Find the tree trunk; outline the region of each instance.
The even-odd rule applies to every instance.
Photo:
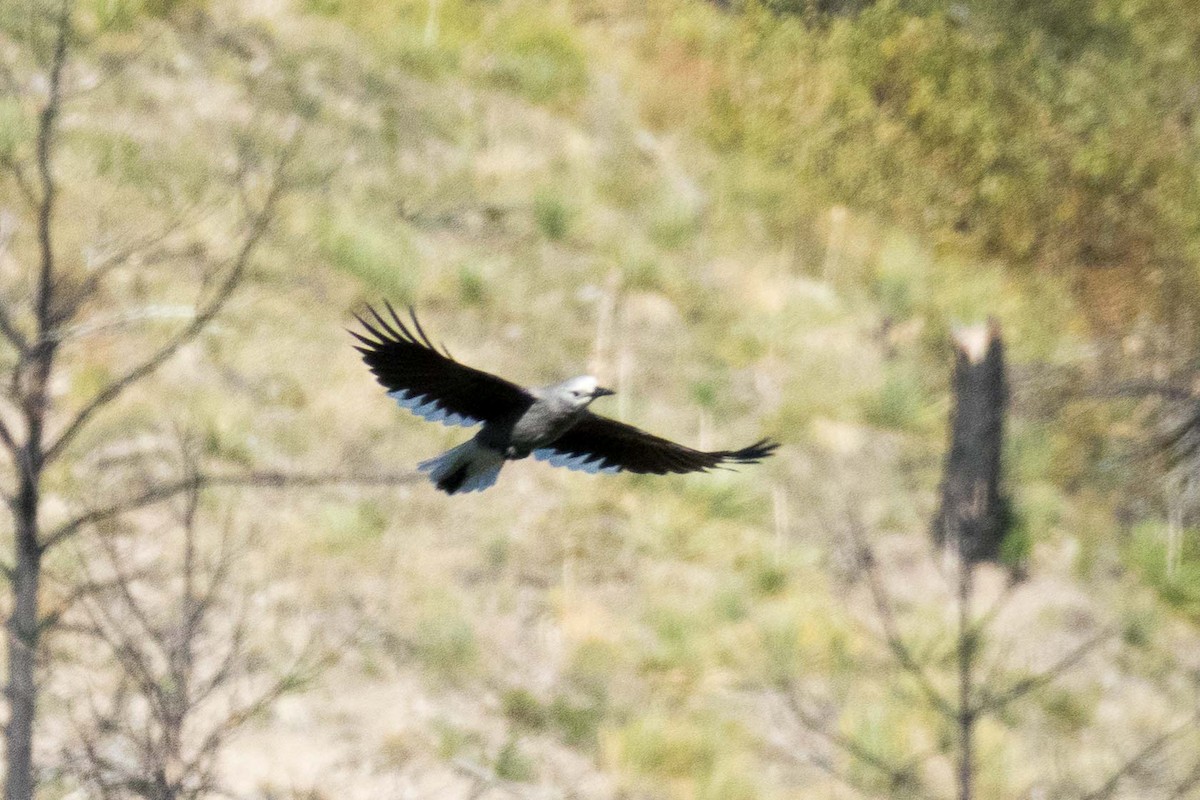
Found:
[[[973,589],[973,564],[961,556],[958,561],[958,650],[957,654],[959,690],[957,722],[958,732],[958,783],[957,800],[972,800],[974,784],[974,725],[977,717],[973,689],[973,671],[975,648],[975,635],[971,628],[971,601]]]
[[[957,356],[953,382],[954,404],[951,420],[951,440],[944,467],[940,505],[932,527],[933,538],[939,546],[957,546],[961,556],[971,563],[997,560],[1008,526],[1008,505],[1000,490],[1002,442],[1007,393],[1003,345],[998,324],[990,323],[955,332]]]
[[[12,586],[12,613],[8,621],[8,682],[5,690],[9,706],[9,720],[5,732],[6,756],[5,800],[32,800],[36,784],[32,751],[37,695],[36,672],[40,629],[39,592],[43,550],[40,525],[41,482],[46,461],[44,427],[49,400],[48,388],[57,348],[50,336],[49,305],[39,320],[39,338],[25,375],[22,403],[27,429],[27,442],[17,451],[18,487],[12,505],[15,535]]]
[[[13,595],[13,611],[8,624],[8,681],[6,689],[10,712],[6,732],[6,800],[32,800],[35,784],[32,765],[32,746],[37,694],[35,670],[39,629],[38,608],[41,556],[38,538],[38,476],[26,473],[21,480],[20,490],[15,502],[16,560],[12,577]]]

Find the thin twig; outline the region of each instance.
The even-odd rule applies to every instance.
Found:
[[[782,691],[788,708],[799,723],[807,730],[820,736],[847,754],[884,775],[892,788],[910,787],[917,781],[912,765],[896,765],[870,750],[852,738],[830,730],[803,708],[797,698],[793,687],[785,686]]]
[[[49,550],[87,526],[113,519],[127,513],[168,500],[196,487],[240,487],[274,489],[334,486],[392,486],[413,483],[422,477],[416,472],[360,474],[346,473],[292,473],[280,471],[265,470],[233,473],[200,474],[182,479],[158,484],[114,503],[87,511],[61,524],[47,536],[42,546],[42,551]]]
[[[86,96],[97,91],[140,61],[151,49],[154,45],[158,44],[162,36],[162,32],[157,32],[147,37],[136,52],[124,56],[120,62],[106,71],[95,83],[85,86],[77,86],[67,95],[69,100]]]
[[[136,383],[154,373],[180,349],[198,337],[223,309],[240,283],[249,263],[250,257],[272,221],[276,205],[284,189],[284,173],[297,145],[298,136],[294,136],[277,163],[267,195],[260,210],[255,216],[226,276],[211,299],[198,310],[194,319],[151,355],[100,391],[78,411],[72,420],[46,450],[45,461],[50,463],[64,450],[87,423],[93,415],[117,399]]]
[[[1114,772],[1104,784],[1081,798],[1081,800],[1103,800],[1112,796],[1125,776],[1142,764],[1150,757],[1164,748],[1174,739],[1191,729],[1200,721],[1200,712],[1196,712],[1179,725],[1160,734],[1140,749]]]
[[[59,322],[65,322],[75,317],[81,308],[97,291],[105,277],[137,255],[144,253],[161,244],[181,230],[186,225],[193,225],[205,218],[206,214],[189,219],[189,214],[199,205],[198,201],[188,204],[185,208],[181,209],[161,228],[153,233],[130,241],[123,246],[88,262],[86,276],[74,291],[74,300],[64,306],[59,318]]]
[[[0,163],[9,173],[21,196],[30,207],[36,208],[38,204],[38,196],[32,182],[26,173],[24,167],[10,152],[0,153]]]
[[[1039,674],[1022,679],[1006,690],[996,695],[981,689],[981,698],[973,710],[977,714],[991,713],[1002,710],[1008,705],[1035,690],[1052,682],[1079,662],[1098,646],[1112,637],[1113,630],[1105,628],[1075,648],[1049,668]]]
[[[36,142],[36,165],[40,183],[41,194],[37,217],[37,235],[40,252],[40,270],[35,307],[41,338],[50,331],[50,307],[54,284],[55,257],[52,239],[52,230],[57,189],[52,171],[51,153],[56,131],[56,124],[62,103],[62,75],[67,60],[68,44],[72,30],[71,17],[72,5],[64,2],[58,22],[54,53],[49,72],[48,99],[40,114]]]
[[[849,527],[853,545],[866,573],[868,587],[884,630],[885,639],[893,655],[904,670],[912,676],[927,699],[937,710],[949,719],[957,718],[957,711],[943,695],[934,687],[925,670],[915,658],[899,630],[891,604],[879,573],[875,556],[861,528],[861,524],[852,510],[849,514]]]
[[[1165,800],[1176,800],[1190,795],[1195,788],[1200,784],[1200,761],[1193,766],[1193,767],[1186,777],[1177,784],[1175,788]]]
[[[21,458],[21,450],[20,446],[16,441],[7,424],[0,418],[0,441],[10,452],[16,460]]]
[[[29,348],[27,339],[13,322],[6,302],[0,302],[0,332],[16,350],[20,357],[24,357],[28,352]],[[3,262],[10,246],[13,234],[13,227],[9,217],[6,213],[0,213],[0,263]]]

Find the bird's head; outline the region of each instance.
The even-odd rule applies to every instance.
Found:
[[[599,386],[597,380],[591,376],[585,375],[569,379],[558,385],[558,394],[565,399],[572,405],[581,408],[585,407],[597,398],[615,394],[612,390]]]

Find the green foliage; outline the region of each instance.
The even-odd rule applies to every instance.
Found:
[[[1046,691],[1041,703],[1044,712],[1053,725],[1065,735],[1073,735],[1090,724],[1095,712],[1096,698],[1081,692],[1075,692],[1060,688],[1051,688]]]
[[[352,552],[358,547],[376,547],[379,539],[388,524],[388,517],[377,503],[365,500],[354,503],[331,503],[322,505],[319,520],[326,533],[326,546],[330,552]]]
[[[517,737],[510,737],[505,743],[498,753],[493,767],[496,775],[503,780],[518,782],[524,782],[532,780],[535,776],[534,763],[522,752]]]
[[[700,219],[693,208],[686,202],[676,200],[659,203],[653,210],[650,218],[649,235],[652,242],[661,249],[669,251],[681,248],[693,240],[699,229]]]
[[[1127,609],[1122,615],[1120,632],[1121,640],[1131,648],[1142,650],[1147,648],[1154,642],[1159,626],[1159,619],[1154,610],[1143,605]]]
[[[209,6],[209,0],[86,0],[76,13],[85,18],[85,23],[110,32],[114,31],[131,32],[142,17],[166,17],[188,11],[206,11]]]
[[[536,731],[545,727],[548,717],[546,710],[533,694],[524,688],[515,688],[506,691],[502,697],[501,702],[503,713],[516,728]]]
[[[902,365],[886,367],[884,381],[877,394],[867,399],[864,406],[864,418],[868,423],[882,428],[903,431],[918,430],[928,418],[930,403],[920,379],[909,366]]]
[[[1027,519],[1019,505],[1014,505],[1010,500],[1008,512],[1005,518],[1006,531],[1000,549],[1000,561],[1012,569],[1024,569],[1028,564],[1032,553],[1034,541],[1034,533]]]
[[[442,719],[436,719],[431,726],[436,737],[438,755],[443,759],[448,761],[465,754],[475,756],[482,750],[484,742],[481,736],[476,732],[454,724]]]
[[[758,592],[769,597],[778,595],[787,587],[788,577],[786,570],[776,563],[764,562],[757,566],[754,572],[754,586]]]
[[[577,44],[572,29],[555,21],[543,8],[531,8],[512,15],[503,17],[488,41],[490,52],[484,63],[483,74],[496,86],[513,91],[536,103],[564,106],[578,99],[586,88],[588,78],[586,57],[582,48]]]
[[[459,298],[465,306],[474,306],[481,305],[486,302],[488,295],[488,287],[486,278],[481,270],[473,265],[464,264],[459,267],[458,277]]]
[[[575,702],[564,696],[558,696],[553,700],[548,709],[549,719],[567,744],[576,747],[590,747],[595,743],[599,730],[605,719],[606,708],[602,698],[592,698],[584,702]]]
[[[1200,28],[1184,0],[1151,5],[1130,0],[984,3],[903,3],[890,0],[824,25],[810,26],[808,11],[821,3],[765,4],[784,15],[747,12],[732,18],[690,9],[675,12],[689,23],[671,30],[705,80],[671,85],[671,90],[696,93],[708,102],[704,127],[714,145],[746,157],[729,163],[730,180],[786,234],[798,213],[813,215],[832,199],[868,209],[963,252],[1071,273],[1115,266],[1139,294],[1132,309],[1168,314],[1199,298],[1195,241],[1200,225],[1200,147],[1179,115],[1180,101],[1200,79],[1200,62],[1182,55],[1196,52]],[[1161,265],[1156,284],[1145,283],[1145,264]]]
[[[1173,552],[1168,526],[1160,523],[1147,522],[1137,526],[1132,533],[1126,556],[1147,582],[1156,590],[1163,601],[1192,620],[1200,621],[1200,531],[1194,528],[1179,529],[1177,549]]]
[[[340,0],[303,0],[302,6],[305,11],[328,16],[335,16],[344,10],[344,3]]]
[[[453,683],[460,682],[473,672],[478,664],[479,650],[474,631],[469,621],[452,612],[431,612],[419,621],[412,643],[415,654],[433,677]]]
[[[548,191],[540,191],[535,195],[533,208],[534,218],[538,229],[542,236],[551,241],[558,241],[564,239],[569,231],[573,215],[572,210],[560,196]]]
[[[520,687],[505,691],[501,702],[504,715],[517,730],[536,732],[547,730],[554,731],[568,744],[574,747],[587,747],[594,743],[605,712],[603,696],[589,698],[582,701],[574,700],[564,695],[557,695],[548,703],[543,703],[527,690]]]
[[[622,730],[620,736],[622,762],[636,772],[661,778],[679,778],[705,775],[711,771],[722,745],[713,730],[683,721],[657,716],[649,716],[638,720]]]
[[[606,695],[615,671],[628,657],[627,653],[613,643],[597,640],[585,640],[578,645],[571,656],[567,672],[567,677],[572,685],[585,695],[601,701]]]
[[[411,303],[417,281],[418,257],[407,236],[394,224],[387,227],[374,225],[367,219],[347,215],[322,219],[318,224],[317,233],[322,257],[333,267],[354,276],[373,292],[388,298],[395,304]]]

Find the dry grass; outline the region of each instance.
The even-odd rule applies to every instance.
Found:
[[[230,77],[239,57],[168,31],[109,95],[82,98],[72,113],[72,206],[79,221],[61,234],[69,250],[154,211],[132,161],[97,170],[95,153],[156,153],[146,169],[204,174],[221,166],[220,128],[254,120],[258,103],[282,115],[301,96],[310,182],[299,186],[256,268],[256,281],[213,331],[136,396],[113,427],[161,432],[179,423],[225,458],[296,467],[411,466],[461,437],[405,416],[373,383],[342,331],[356,309],[384,298],[417,306],[429,331],[464,361],[533,384],[595,367],[621,394],[605,411],[677,439],[721,448],[770,434],[785,445],[772,463],[734,473],[667,479],[595,478],[524,462],[507,466],[496,490],[449,500],[427,486],[226,497],[257,545],[239,567],[256,587],[258,626],[337,654],[310,691],[284,699],[224,755],[228,785],[249,797],[785,798],[858,795],[812,763],[822,746],[780,720],[770,695],[781,680],[799,680],[825,707],[830,726],[892,757],[933,749],[922,775],[938,791],[949,786],[944,730],[894,672],[840,525],[852,504],[871,529],[906,633],[934,653],[946,647],[949,585],[925,544],[947,407],[939,339],[953,321],[996,313],[1010,332],[1017,361],[1073,350],[1071,318],[1047,324],[1046,309],[1063,308],[1056,286],[1031,299],[990,268],[966,269],[843,209],[814,260],[773,239],[708,170],[720,157],[696,144],[673,88],[695,65],[686,51],[639,58],[623,28],[580,24],[564,6],[545,16],[524,4],[345,2],[258,5],[240,17],[214,2],[207,41],[242,37],[258,81],[249,100]],[[1081,565],[1081,546],[1116,559],[1095,519],[1054,484],[1032,478],[1013,489],[1033,528],[1032,579],[1015,593],[988,633],[996,680],[1043,668],[1103,625],[1139,626],[1150,643],[1130,648],[1128,634],[1087,659],[1052,691],[982,729],[983,796],[1070,796],[1179,715],[1187,683],[1150,652],[1194,653],[1195,630],[1175,623],[1143,584]],[[122,353],[103,335],[75,355],[64,400],[83,395]],[[189,229],[203,246],[222,247],[220,212]],[[1033,474],[1047,447],[1036,440],[1020,451],[1016,474]],[[863,788],[876,779],[835,751],[830,763]],[[127,212],[113,221],[89,212],[93,196]],[[60,681],[46,717],[70,703],[71,680]],[[1017,420],[1015,435],[1038,440],[1037,422]],[[1000,576],[989,575],[984,596],[1000,593]]]

